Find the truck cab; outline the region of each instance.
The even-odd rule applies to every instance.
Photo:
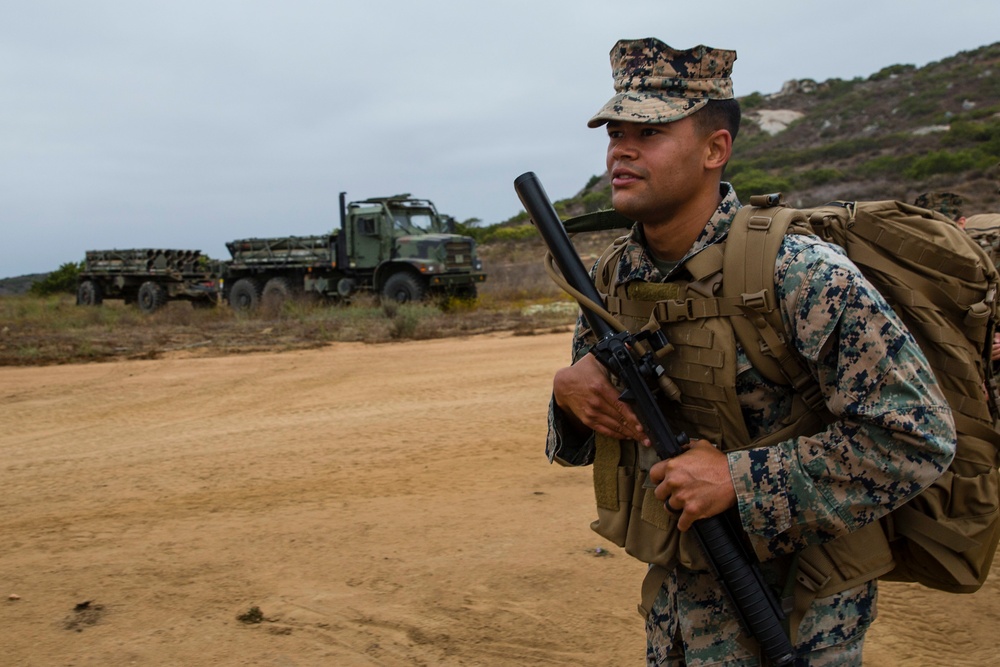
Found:
[[[421,299],[433,292],[445,292],[464,297],[476,297],[476,284],[485,280],[482,264],[475,252],[475,241],[470,237],[454,234],[454,222],[452,218],[440,215],[431,201],[404,194],[345,203],[345,194],[341,193],[341,232],[338,236],[338,261],[343,261],[352,273],[370,276],[366,282],[384,298],[402,302]]]

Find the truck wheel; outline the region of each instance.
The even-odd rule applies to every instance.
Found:
[[[151,281],[146,281],[139,288],[137,301],[139,309],[145,313],[150,313],[154,312],[165,305],[168,299],[167,290],[161,285]]]
[[[418,278],[408,273],[402,272],[391,275],[385,282],[381,293],[382,299],[399,303],[404,303],[423,300],[425,293],[425,286]]]
[[[261,305],[265,308],[276,313],[282,308],[283,304],[291,299],[294,293],[294,289],[290,280],[284,277],[275,277],[268,280],[264,287],[261,297]]]
[[[77,305],[94,306],[102,305],[103,300],[103,293],[99,284],[93,281],[87,280],[79,285],[77,292]]]
[[[241,278],[233,286],[230,292],[229,298],[230,306],[235,310],[241,312],[247,312],[255,310],[260,306],[261,298],[261,293],[259,284],[254,280],[250,278]]]

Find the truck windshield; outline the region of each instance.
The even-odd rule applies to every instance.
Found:
[[[394,211],[393,214],[396,228],[408,234],[421,233],[425,233],[439,231],[436,219],[430,212],[424,211]]]

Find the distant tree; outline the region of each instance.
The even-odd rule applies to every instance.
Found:
[[[454,233],[466,236],[472,237],[477,243],[481,243],[484,239],[486,235],[486,228],[482,226],[482,219],[474,217],[461,222],[455,221],[453,228]]]
[[[83,268],[83,263],[68,262],[63,264],[55,271],[48,274],[41,280],[34,282],[29,289],[29,293],[38,296],[45,296],[60,293],[76,294],[78,274]]]
[[[612,207],[611,200],[610,187],[597,191],[592,191],[582,196],[582,201],[586,212],[593,212],[604,209],[608,209]]]

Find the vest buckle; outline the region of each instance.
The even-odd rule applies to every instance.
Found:
[[[765,288],[756,293],[745,293],[741,295],[743,302],[743,306],[750,308],[758,312],[768,312],[774,308],[771,302],[771,292]]]

